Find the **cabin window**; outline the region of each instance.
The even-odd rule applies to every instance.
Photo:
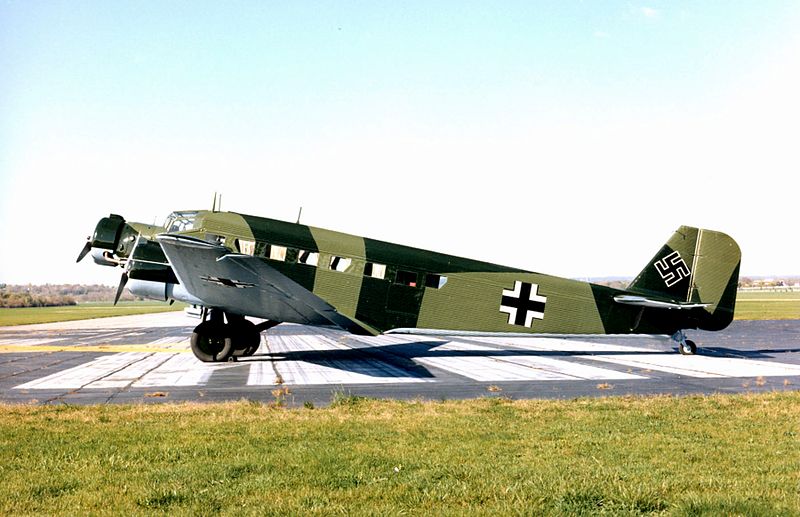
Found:
[[[338,256],[332,256],[330,262],[330,269],[336,271],[343,272],[348,271],[352,264],[352,259]]]
[[[395,284],[406,285],[406,286],[415,287],[417,286],[417,279],[418,275],[414,272],[399,270],[397,273],[395,280]]]
[[[283,246],[273,245],[268,245],[268,258],[278,261],[286,261],[287,248]]]
[[[298,263],[313,266],[317,266],[319,259],[319,253],[306,250],[298,250]]]
[[[365,265],[364,274],[366,276],[378,279],[384,279],[386,274],[386,265],[383,264],[367,262]]]
[[[237,241],[238,249],[240,253],[253,256],[255,253],[256,245],[255,241],[238,239]]]
[[[426,287],[437,289],[441,289],[447,282],[447,277],[442,275],[434,274],[426,274],[426,278],[425,283]]]

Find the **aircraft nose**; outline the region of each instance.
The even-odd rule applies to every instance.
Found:
[[[128,225],[122,216],[115,214],[111,214],[99,221],[92,236],[88,238],[77,259],[77,263],[81,261],[93,248],[97,248],[111,251],[118,258],[124,258],[128,256],[134,244],[138,232]]]

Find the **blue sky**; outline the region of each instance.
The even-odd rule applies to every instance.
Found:
[[[800,6],[795,2],[405,2],[35,2],[0,2],[0,233],[7,244],[0,251],[0,282],[116,282],[117,273],[87,264],[73,265],[74,257],[99,218],[112,212],[140,221],[162,220],[171,210],[208,207],[215,191],[222,192],[225,209],[292,220],[302,205],[305,223],[566,276],[634,275],[681,223],[709,227],[730,233],[743,246],[743,274],[800,274],[800,249],[795,234],[798,157],[796,142],[800,84]]]

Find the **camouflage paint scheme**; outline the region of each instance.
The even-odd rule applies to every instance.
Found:
[[[741,252],[733,239],[722,233],[683,226],[678,229],[625,291],[574,280],[566,279],[282,221],[229,212],[196,211],[193,228],[177,233],[202,240],[222,242],[233,254],[239,251],[240,243],[256,243],[250,254],[257,256],[269,245],[287,248],[283,261],[263,256],[259,259],[324,301],[369,334],[399,329],[433,329],[437,330],[550,334],[604,334],[615,333],[671,334],[684,329],[718,330],[727,326],[733,318]],[[135,246],[133,258],[147,251],[150,261],[135,262],[129,277],[164,282],[177,282],[155,239],[166,228],[126,223],[148,243]],[[319,253],[317,266],[297,262],[302,250]],[[367,264],[386,265],[384,279],[365,275]],[[330,269],[333,256],[352,261],[344,272]],[[233,313],[270,319],[257,305]],[[541,301],[509,309],[520,295],[514,288],[522,289],[522,298]],[[400,284],[396,280],[400,271],[404,278]],[[147,271],[147,264],[159,272]],[[528,319],[519,317],[528,310]]]

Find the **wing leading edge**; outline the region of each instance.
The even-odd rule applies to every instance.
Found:
[[[222,309],[227,312],[277,321],[322,326],[337,326],[356,334],[378,334],[373,329],[342,314],[322,299],[256,257],[233,253],[224,246],[184,235],[162,234],[157,237],[178,279],[189,293],[203,302],[204,306]]]

